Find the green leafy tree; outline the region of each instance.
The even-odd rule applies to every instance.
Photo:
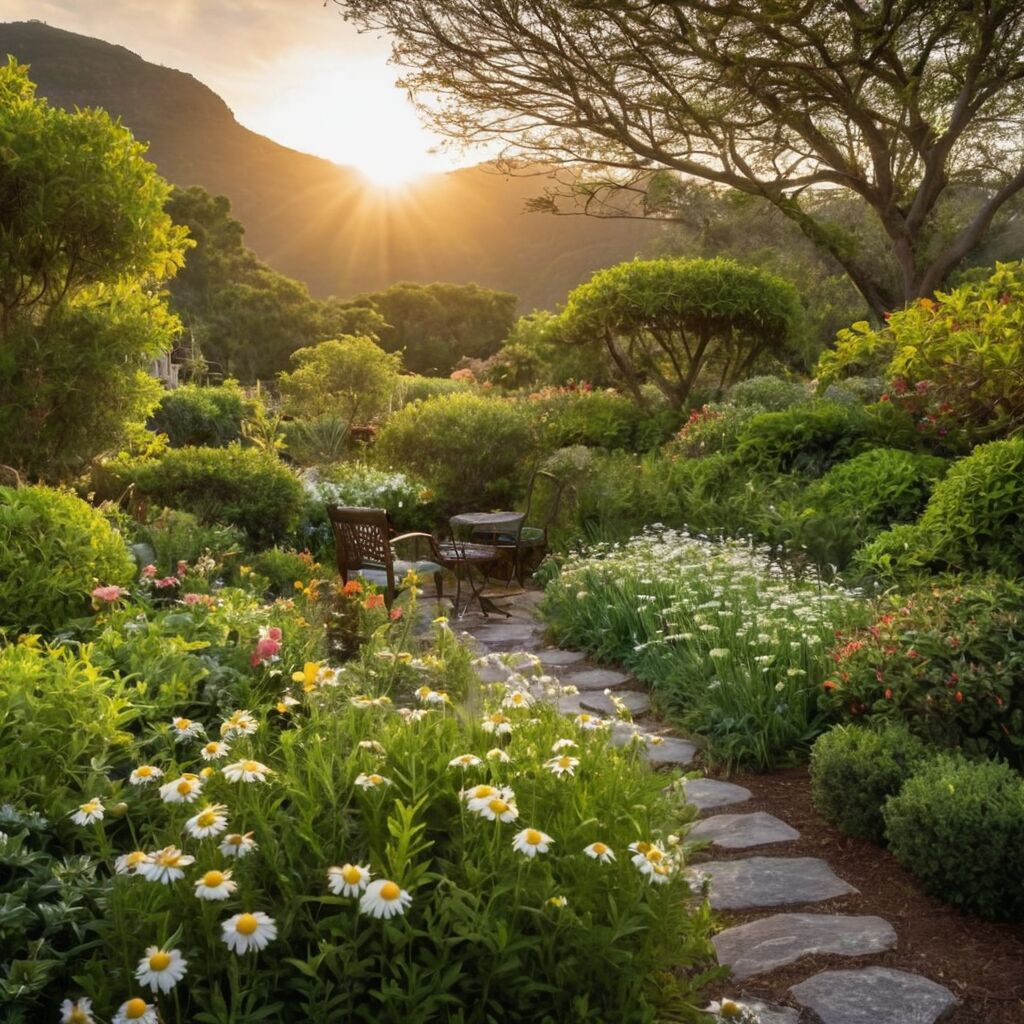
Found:
[[[380,412],[390,399],[397,386],[401,359],[397,354],[387,353],[369,337],[347,336],[298,350],[292,356],[296,369],[280,374],[280,387],[285,410],[295,416],[309,418],[329,414],[343,421],[347,433],[355,423],[368,421]]]
[[[170,288],[171,304],[186,325],[190,342],[202,355],[201,365],[205,370],[247,382],[270,379],[288,366],[292,353],[302,347],[345,334],[377,335],[385,325],[381,316],[369,307],[312,298],[305,284],[273,271],[244,244],[244,227],[230,215],[230,200],[197,187],[175,189],[166,207],[175,222],[186,225],[197,246]]]
[[[641,384],[650,380],[673,408],[682,408],[699,381],[722,389],[748,375],[763,355],[785,356],[799,339],[800,305],[794,287],[765,272],[722,259],[704,260],[663,259],[626,262],[599,272],[572,292],[559,321],[564,342],[602,347],[637,401],[646,404]]]
[[[160,387],[143,369],[171,346],[180,325],[159,296],[159,284],[181,267],[187,243],[185,230],[174,225],[162,208],[170,189],[143,156],[145,148],[101,110],[83,110],[70,113],[36,98],[27,70],[12,59],[0,69],[0,460],[35,478],[59,478],[77,470],[91,457],[120,441],[131,422],[143,420],[159,399]]]
[[[491,290],[474,284],[463,285],[443,283],[421,284],[401,282],[383,291],[358,296],[353,302],[377,310],[386,322],[379,334],[381,344],[388,352],[401,352],[406,366],[410,371],[426,375],[448,375],[462,358],[484,359],[496,353],[512,328],[515,318],[516,297],[512,294]]]
[[[1024,4],[1019,0],[897,0],[885,3],[680,0],[672,3],[624,3],[619,0],[334,0],[360,26],[384,30],[394,39],[394,60],[408,70],[401,84],[412,90],[433,127],[461,141],[506,144],[509,161],[589,162],[596,172],[583,180],[567,169],[565,191],[548,195],[548,208],[557,209],[568,192],[568,212],[674,215],[678,179],[691,178],[747,194],[774,207],[842,267],[876,315],[934,291],[980,243],[1024,187],[1024,147],[1018,125],[1024,103]],[[863,207],[881,244],[830,215],[828,197],[837,192]]]

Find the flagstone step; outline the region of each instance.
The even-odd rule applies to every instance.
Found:
[[[817,902],[857,893],[857,889],[840,879],[826,862],[818,858],[800,857],[752,857],[730,861],[706,862],[691,870],[696,876],[710,878],[709,901],[712,909],[740,909],[779,906]]]
[[[720,814],[699,821],[690,829],[689,838],[707,840],[720,847],[730,849],[738,849],[799,839],[800,833],[778,818],[766,812],[755,812],[744,814]]]
[[[936,1024],[956,1005],[957,999],[947,988],[917,974],[881,967],[868,967],[855,970],[835,970],[822,972],[789,989],[800,1004],[811,1010],[823,1024]]]
[[[697,745],[689,740],[673,737],[658,737],[648,740],[646,755],[648,763],[653,767],[659,767],[672,765],[687,766],[693,761],[698,749]]]
[[[857,956],[882,952],[895,946],[897,937],[892,925],[880,917],[870,916],[783,913],[774,915],[726,929],[712,938],[720,964],[731,966],[731,978],[740,980],[796,962],[803,957],[825,953],[846,956]]]
[[[700,778],[684,780],[684,789],[687,801],[701,811],[713,809],[747,801],[752,797],[751,791],[735,784],[714,779]]]
[[[579,702],[582,708],[588,711],[614,716],[617,712],[616,706],[610,697],[603,693],[584,693],[579,695]],[[638,691],[622,690],[615,693],[615,698],[623,703],[630,713],[635,716],[647,713],[651,707],[651,702],[648,694]]]
[[[614,688],[631,681],[632,677],[622,671],[600,668],[593,668],[575,671],[555,673],[563,685],[571,685],[582,691],[602,691],[608,688]]]
[[[555,649],[537,651],[537,655],[543,666],[548,669],[564,668],[586,660],[586,655],[582,652],[577,650]]]
[[[543,635],[543,629],[533,622],[515,623],[476,625],[466,630],[477,640],[493,650],[498,649],[505,650],[527,648],[533,643],[539,643]]]

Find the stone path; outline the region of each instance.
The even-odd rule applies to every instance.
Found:
[[[725,781],[697,777],[683,782],[686,798],[704,817],[693,825],[687,838],[713,856],[689,868],[694,883],[704,884],[713,910],[754,913],[779,907],[781,911],[732,924],[712,938],[720,963],[731,966],[731,981],[738,983],[820,955],[855,958],[881,953],[898,944],[892,925],[877,916],[813,912],[814,905],[837,899],[854,900],[859,891],[837,876],[825,861],[816,858],[771,855],[771,845],[799,839],[799,832],[777,817],[760,811],[744,812],[742,805],[752,798],[749,790]],[[517,667],[500,663],[512,652],[525,652],[518,667],[525,670],[539,661],[541,676],[524,674],[524,681],[542,690],[551,677],[578,692],[557,697],[560,710],[569,715],[584,713],[611,718],[611,740],[617,745],[641,741],[651,767],[689,767],[700,743],[674,735],[666,725],[650,718],[650,697],[627,672],[592,665],[583,652],[553,648],[545,644],[543,627],[535,615],[540,592],[528,591],[501,603],[511,617],[467,615],[451,624],[480,655],[501,654],[502,658],[481,659],[479,674],[486,683],[506,680]],[[741,989],[730,994],[758,1013],[761,1024],[935,1024],[957,1003],[950,990],[920,975],[877,966],[853,966],[849,969],[818,971],[787,990],[792,1006],[771,1005],[755,998],[744,999]],[[747,851],[754,853],[731,859],[713,859],[714,851]],[[615,721],[619,703],[628,709],[637,722]]]

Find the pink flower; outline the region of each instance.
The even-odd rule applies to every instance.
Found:
[[[111,603],[115,602],[128,594],[128,590],[115,585],[97,586],[92,592],[92,597],[98,601],[102,601]]]
[[[179,578],[184,576],[188,570],[188,562],[185,560],[179,560],[176,569],[176,574]]]
[[[182,600],[184,604],[192,606],[197,605],[204,605],[211,608],[214,604],[214,600],[209,594],[189,593],[183,596]]]
[[[265,660],[269,660],[276,657],[281,648],[281,642],[267,637],[263,637],[258,641],[250,659],[250,664],[254,667],[259,665]]]
[[[178,586],[180,582],[176,576],[169,576],[156,581],[154,582],[157,589],[165,589]]]
[[[280,643],[283,638],[283,634],[281,628],[277,627],[269,627],[264,630],[266,631],[261,631],[261,637],[267,639]]]
[[[157,568],[154,564],[147,564],[141,571],[141,577],[144,579],[151,579],[156,576]]]

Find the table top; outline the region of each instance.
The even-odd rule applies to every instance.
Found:
[[[525,512],[507,511],[499,511],[487,513],[464,513],[453,516],[450,520],[450,525],[467,526],[489,526],[516,525],[525,518]]]

